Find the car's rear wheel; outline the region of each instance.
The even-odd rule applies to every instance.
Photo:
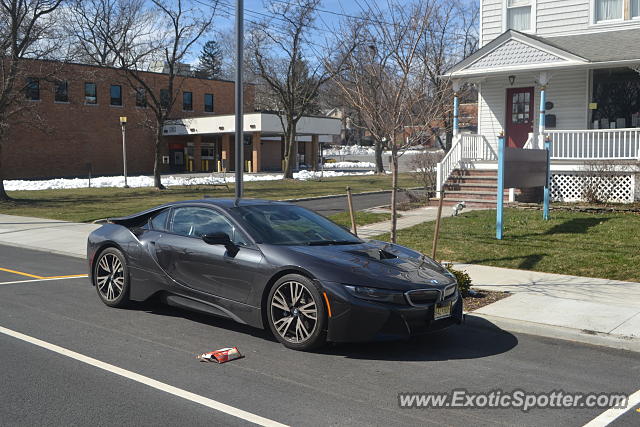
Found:
[[[94,265],[93,278],[93,283],[96,288],[98,294],[103,303],[111,307],[124,307],[129,301],[129,292],[130,284],[128,270],[125,258],[121,251],[115,248],[108,248],[100,253]]]
[[[326,328],[327,316],[320,292],[314,283],[306,277],[295,274],[290,274],[279,279],[270,290],[267,307],[269,326],[275,337],[288,348],[299,350],[309,350],[324,345],[326,338]]]

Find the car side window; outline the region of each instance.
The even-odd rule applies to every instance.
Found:
[[[211,209],[199,207],[180,207],[175,209],[170,224],[170,231],[176,234],[189,237],[200,238],[207,234],[222,233],[226,233],[235,244],[242,246],[248,245],[248,238],[239,230],[226,218],[221,214]]]
[[[166,209],[152,217],[149,221],[150,226],[152,230],[159,231],[167,231],[167,220],[170,210],[171,209]]]

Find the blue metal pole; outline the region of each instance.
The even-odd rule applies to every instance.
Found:
[[[544,199],[543,220],[549,220],[550,200],[551,173],[550,169],[551,147],[551,138],[546,138],[544,143],[547,156],[547,163],[546,184],[544,188]]]
[[[453,135],[454,137],[458,135],[459,129],[459,101],[458,94],[456,91],[454,94],[454,101],[453,122]]]
[[[503,236],[503,217],[504,195],[504,163],[505,141],[504,134],[501,133],[498,138],[498,173],[497,192],[496,237],[498,240],[502,240]]]

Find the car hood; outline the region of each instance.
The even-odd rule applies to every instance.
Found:
[[[318,279],[358,285],[407,290],[428,287],[441,288],[455,282],[453,276],[441,266],[418,252],[401,246],[379,241],[371,240],[351,245],[308,246],[290,246],[286,247],[294,259],[302,262],[301,266],[307,269]]]

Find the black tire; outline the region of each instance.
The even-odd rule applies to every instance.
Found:
[[[270,290],[266,305],[268,324],[273,334],[279,342],[290,349],[306,351],[320,347],[326,343],[327,316],[323,298],[319,290],[312,280],[297,274],[288,274],[277,281]],[[291,306],[294,291],[292,289],[301,290],[298,296]],[[315,324],[313,320],[313,313],[315,307]],[[287,308],[283,307],[283,298]]]
[[[100,298],[105,305],[112,307],[124,307],[129,303],[130,281],[128,269],[124,255],[118,248],[107,248],[98,255],[93,267],[92,281]]]

